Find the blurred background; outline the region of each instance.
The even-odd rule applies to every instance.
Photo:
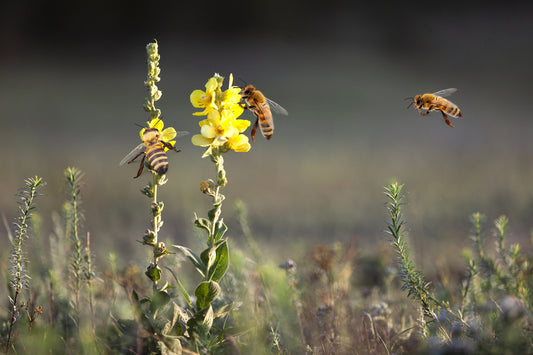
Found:
[[[276,0],[265,2],[204,2],[146,1],[113,2],[98,0],[89,2],[53,1],[6,2],[0,15],[0,119],[2,163],[0,170],[0,213],[10,222],[17,214],[15,194],[26,177],[40,175],[49,183],[37,203],[45,239],[52,230],[51,213],[60,211],[66,192],[62,170],[73,165],[85,172],[82,196],[85,213],[84,230],[90,232],[97,258],[105,259],[110,251],[121,255],[124,263],[148,254],[138,243],[149,222],[149,201],[138,192],[152,178],[146,173],[134,181],[138,165],[118,167],[118,161],[140,142],[136,124],[143,124],[149,118],[142,108],[145,96],[146,44],[157,38],[160,55],[162,99],[157,102],[166,124],[192,133],[178,142],[180,154],[169,153],[169,182],[159,191],[165,204],[162,237],[172,243],[197,245],[192,222],[195,212],[205,216],[210,202],[199,190],[200,181],[214,177],[214,165],[201,157],[203,149],[192,145],[189,138],[200,131],[188,97],[194,89],[202,89],[214,72],[251,82],[290,112],[288,117],[274,117],[277,129],[271,142],[259,136],[249,153],[229,153],[225,155],[228,183],[223,214],[235,244],[243,243],[232,205],[239,199],[248,205],[250,224],[259,243],[279,262],[298,255],[318,243],[356,242],[371,251],[387,239],[383,186],[396,179],[405,185],[408,203],[405,210],[414,253],[424,268],[456,261],[463,246],[469,246],[469,215],[477,210],[487,215],[487,232],[490,236],[491,221],[503,213],[510,217],[511,241],[528,241],[533,225],[533,123],[531,115],[533,88],[532,3],[402,2],[387,4],[363,2],[295,2]],[[450,99],[462,109],[463,119],[452,119],[455,129],[447,126],[438,112],[422,118],[404,98],[450,87],[460,89]],[[6,231],[2,227],[0,238],[6,246]],[[255,120],[249,112],[244,117]]]

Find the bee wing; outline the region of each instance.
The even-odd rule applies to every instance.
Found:
[[[288,114],[287,110],[283,108],[283,107],[272,100],[268,98],[265,98],[271,110],[272,110],[278,114],[283,115],[288,115]]]
[[[142,143],[136,147],[129,153],[123,158],[119,164],[121,166],[128,162],[130,160],[138,154],[143,151],[146,150],[146,146]]]
[[[449,88],[447,89],[441,90],[434,93],[432,94],[434,95],[444,97],[449,96],[458,90],[455,88]]]
[[[187,135],[190,134],[188,131],[181,131],[177,132],[177,133],[175,138],[179,138]]]

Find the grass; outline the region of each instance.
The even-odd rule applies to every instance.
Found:
[[[420,255],[420,237],[407,228],[410,214],[426,206],[425,197],[412,192],[406,205],[405,187],[395,181],[385,187],[385,194],[362,187],[371,185],[349,162],[365,159],[347,154],[330,165],[345,172],[332,189],[314,191],[314,187],[325,184],[324,177],[305,170],[297,179],[306,192],[305,196],[292,196],[293,185],[282,186],[288,197],[302,205],[319,200],[324,204],[344,201],[343,194],[357,189],[374,207],[361,211],[349,202],[334,210],[354,229],[350,216],[358,212],[361,219],[388,219],[373,232],[377,236],[370,251],[356,238],[336,242],[331,238],[333,226],[320,219],[322,243],[307,238],[298,251],[283,240],[288,249],[276,256],[259,236],[263,230],[275,230],[277,220],[286,210],[275,210],[262,219],[257,216],[262,200],[248,204],[234,199],[248,178],[247,169],[253,160],[238,157],[247,163],[235,163],[235,155],[228,154],[225,161],[220,150],[211,150],[210,159],[215,165],[215,179],[193,184],[180,180],[181,191],[162,184],[167,179],[152,172],[153,181],[141,192],[150,198],[150,204],[127,196],[117,196],[120,211],[138,210],[152,221],[146,233],[125,228],[119,229],[117,239],[122,248],[104,248],[92,238],[88,226],[114,224],[89,220],[80,197],[96,177],[68,167],[61,182],[67,186],[61,214],[39,206],[56,197],[59,182],[48,180],[44,198],[34,199],[34,187],[45,185],[41,179],[26,180],[21,193],[23,203],[15,230],[7,229],[12,238],[13,258],[5,258],[12,268],[6,271],[6,292],[0,292],[6,304],[0,315],[0,345],[7,353],[128,353],[195,354],[199,353],[252,354],[366,354],[457,352],[466,353],[533,353],[531,246],[510,241],[513,220],[500,215],[489,228],[482,213],[471,214],[471,243],[469,248],[451,244],[442,253],[460,255],[461,265],[451,268],[435,266],[439,270],[430,273],[413,255]],[[190,190],[209,197],[206,217],[193,216],[198,238],[182,245],[166,242],[164,233],[184,227],[177,222],[206,207],[206,203],[184,204],[187,212],[178,212],[168,207],[180,203],[180,194]],[[303,214],[291,214],[293,225],[309,223],[313,230],[321,213],[302,206]],[[435,218],[431,233],[447,241],[446,234],[459,227],[446,225],[447,218]],[[446,215],[446,203],[431,205],[434,215]],[[121,249],[149,251],[127,259]],[[150,111],[160,116],[154,100],[147,100]],[[52,233],[42,226],[44,220],[52,221]],[[394,158],[388,157],[387,169],[395,170]],[[411,191],[439,193],[423,186]],[[177,172],[168,180],[175,182],[181,173]],[[528,240],[529,236],[514,235],[515,239]],[[304,167],[312,167],[316,156],[311,160]],[[463,198],[460,191],[449,194]],[[111,207],[107,219],[116,211]],[[347,232],[341,228],[334,233]]]
[[[472,244],[470,249],[462,251],[464,263],[461,273],[443,273],[432,281],[419,269],[411,255],[403,209],[405,205],[403,186],[396,183],[386,186],[389,240],[383,237],[380,248],[371,254],[362,252],[356,244],[310,245],[301,258],[278,265],[259,248],[249,224],[245,205],[241,201],[236,204],[237,217],[246,243],[240,246],[232,242],[229,255],[231,262],[225,278],[221,280],[217,298],[212,300],[214,316],[209,327],[195,330],[202,337],[193,344],[185,329],[192,331],[190,320],[194,318],[195,300],[184,291],[194,278],[186,277],[172,289],[167,287],[146,298],[138,296],[153,293],[151,284],[135,264],[118,271],[113,260],[101,266],[91,264],[89,245],[84,250],[72,235],[81,228],[73,210],[82,215],[79,203],[74,209],[81,187],[79,170],[68,168],[65,175],[71,192],[67,197],[67,207],[51,239],[54,247],[49,258],[38,259],[28,253],[28,260],[41,260],[36,275],[28,275],[23,287],[16,287],[16,282],[9,287],[17,296],[11,298],[12,316],[3,319],[2,346],[9,352],[58,352],[117,353],[147,351],[174,353],[301,353],[324,354],[353,353],[378,353],[382,354],[444,351],[499,354],[507,351],[525,353],[533,351],[532,335],[532,256],[518,244],[507,245],[508,218],[502,215],[494,221],[492,231],[486,231],[483,214],[472,213]],[[165,264],[166,276],[176,281],[171,275],[181,277],[180,257],[170,255],[178,260]],[[33,250],[27,245],[36,239],[29,238],[22,247],[15,240],[13,245],[20,256]],[[35,207],[33,200],[21,209],[20,221],[28,215],[26,211]],[[62,248],[72,255],[70,263],[56,248]],[[31,237],[33,233],[26,227],[24,233]],[[487,249],[489,241],[496,247]]]

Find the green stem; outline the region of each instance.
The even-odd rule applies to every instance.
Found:
[[[161,216],[161,213],[153,213],[153,224],[154,234],[153,257],[153,263],[154,267],[157,267],[158,257],[157,258],[158,250],[158,234]],[[152,203],[153,201],[153,206],[157,206],[158,176],[156,173],[153,173],[153,198]],[[153,291],[156,292],[157,290],[157,280],[153,280]]]
[[[9,323],[9,327],[8,336],[6,344],[6,353],[9,352],[12,340],[14,325],[17,319],[18,307],[18,298],[25,284],[25,277],[26,279],[24,268],[27,261],[24,259],[22,247],[24,237],[26,237],[28,232],[28,221],[31,216],[31,211],[33,208],[33,201],[37,194],[37,190],[40,185],[44,184],[41,178],[36,177],[33,179],[28,179],[25,186],[28,192],[23,192],[19,194],[23,201],[21,211],[23,216],[19,217],[18,228],[16,235],[16,244],[13,251],[14,256],[12,260],[14,260],[15,268],[14,275],[12,283],[15,289],[15,294],[12,301],[12,311]]]

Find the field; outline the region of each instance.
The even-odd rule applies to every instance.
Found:
[[[159,240],[171,252],[160,259],[161,279],[154,283],[154,274],[144,275],[160,245],[141,245],[155,216],[148,199],[139,192],[154,176],[147,170],[135,180],[138,164],[119,166],[120,160],[139,143],[139,125],[145,126],[151,116],[142,108],[146,95],[146,39],[115,46],[108,43],[71,49],[45,48],[18,49],[28,55],[9,54],[2,60],[0,94],[3,167],[0,171],[0,210],[6,227],[1,229],[0,277],[0,346],[11,353],[153,353],[332,354],[460,352],[465,353],[532,353],[532,298],[533,124],[530,111],[533,50],[527,46],[528,18],[517,14],[514,28],[490,13],[485,20],[432,33],[438,50],[420,40],[400,48],[377,34],[334,40],[333,32],[311,41],[264,36],[259,43],[248,38],[246,49],[231,40],[216,52],[205,44],[205,34],[185,39],[168,35],[158,36],[162,98],[156,104],[166,125],[191,134],[176,141],[180,153],[169,152],[168,183],[158,187],[157,199],[164,202]],[[249,152],[223,153],[227,184],[219,190],[225,195],[221,215],[228,231],[209,241],[195,216],[207,218],[213,203],[200,182],[216,178],[214,164],[190,139],[201,131],[189,98],[192,90],[201,89],[216,72],[224,76],[224,90],[231,73],[237,86],[249,81],[289,111],[288,117],[275,117],[275,135],[269,142],[258,134]],[[422,117],[403,98],[451,87],[460,88],[450,99],[461,108],[464,118],[454,119],[455,129],[447,126],[438,112]],[[29,262],[16,263],[18,203],[26,180],[37,175],[44,179],[20,251]],[[17,265],[29,276],[15,299]],[[73,186],[64,175],[67,167],[76,167],[82,174],[70,170]],[[491,27],[491,47],[481,42]],[[249,111],[239,117],[254,121]]]

